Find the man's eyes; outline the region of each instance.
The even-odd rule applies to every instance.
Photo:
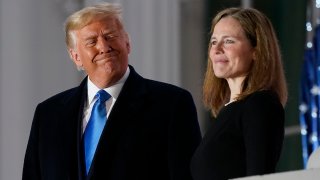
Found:
[[[90,38],[92,39],[88,39],[85,41],[85,45],[91,47],[89,46],[93,46],[97,43],[98,39],[99,38]],[[116,39],[118,36],[114,34],[107,34],[109,35],[104,35],[103,38],[105,41],[108,41]]]
[[[110,34],[106,35],[103,37],[107,40],[111,40],[119,36],[115,35],[117,34]]]
[[[92,46],[96,44],[96,40],[94,39],[91,39],[87,40],[85,44],[88,46]]]

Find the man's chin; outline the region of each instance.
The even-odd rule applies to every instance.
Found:
[[[114,70],[115,69],[112,64],[106,63],[105,63],[104,67],[104,71],[108,73],[112,73]]]
[[[108,66],[107,66],[104,68],[106,73],[112,73],[112,68],[111,68]]]

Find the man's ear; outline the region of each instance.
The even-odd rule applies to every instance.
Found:
[[[125,33],[126,42],[126,46],[128,53],[129,55],[131,51],[131,42],[130,37],[128,33]]]
[[[68,50],[69,54],[70,57],[77,67],[81,67],[83,66],[82,61],[81,61],[77,52],[75,49],[71,49],[71,48]]]
[[[129,40],[126,44],[128,52],[129,55],[131,51],[131,49],[130,42]]]

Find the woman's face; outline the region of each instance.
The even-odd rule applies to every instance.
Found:
[[[239,22],[230,16],[228,16],[223,18],[218,22],[214,28],[211,38],[211,47],[209,51],[209,56],[212,62],[214,74],[219,78],[223,78],[227,80],[233,80],[240,79],[241,81],[245,78],[249,71],[254,57],[254,49],[251,44]]]

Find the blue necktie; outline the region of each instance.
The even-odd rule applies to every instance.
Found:
[[[90,169],[91,163],[93,159],[100,137],[105,125],[107,118],[107,113],[105,103],[106,99],[107,101],[111,96],[106,91],[102,90],[100,90],[96,95],[97,100],[96,101],[92,109],[91,115],[88,123],[84,133],[84,141],[85,155],[86,173],[88,174]]]

